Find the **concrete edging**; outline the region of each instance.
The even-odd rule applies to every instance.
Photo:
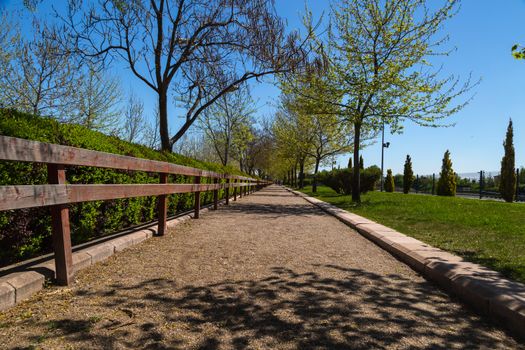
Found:
[[[362,235],[397,258],[428,279],[433,281],[448,292],[452,293],[477,311],[495,318],[503,323],[521,339],[525,339],[525,285],[505,278],[499,273],[477,264],[465,261],[460,257],[434,247],[382,225],[300,192],[284,187],[285,189],[334,216],[339,220],[354,229]]]
[[[27,299],[37,292],[43,289],[46,278],[51,279],[55,279],[55,266],[54,259],[52,258],[38,264],[32,266],[25,271],[17,271],[0,277],[0,312],[6,310]],[[73,269],[75,273],[82,269],[104,260],[116,253],[134,245],[136,245],[152,237],[157,234],[157,227],[155,224],[151,226],[90,247],[73,252]],[[167,221],[167,228],[173,228],[177,225],[192,218],[195,214],[191,213]],[[200,213],[204,213],[210,210],[210,207],[200,208]],[[224,199],[218,203],[218,207],[226,204]],[[231,195],[230,202],[235,201]]]

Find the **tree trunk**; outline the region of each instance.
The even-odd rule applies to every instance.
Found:
[[[359,162],[359,155],[360,137],[361,127],[360,123],[354,123],[354,150],[353,154],[355,167],[354,165],[353,169],[352,190],[352,201],[359,203],[360,201],[360,167],[358,166]]]
[[[171,152],[172,150],[172,145],[170,141],[169,133],[168,128],[167,95],[167,91],[163,89],[159,89],[158,101],[159,105],[159,130],[161,142],[161,150]]]
[[[227,166],[229,159],[229,146],[230,142],[229,138],[227,138],[225,147],[224,151],[223,166]],[[240,165],[240,170],[243,171],[242,166],[242,162]]]
[[[299,181],[299,188],[302,189],[304,188],[304,165],[305,161],[304,159],[300,161],[299,166],[300,164]]]
[[[312,186],[312,192],[315,193],[317,192],[317,176],[320,162],[320,158],[318,157],[317,156],[316,160],[314,172]]]

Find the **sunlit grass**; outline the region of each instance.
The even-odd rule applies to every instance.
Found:
[[[319,186],[317,194],[313,194],[310,187],[305,188],[304,192],[352,212],[368,218],[432,245],[461,256],[467,260],[478,263],[494,269],[513,279],[525,282],[525,203],[509,203],[452,197],[443,197],[413,194],[371,192],[363,195],[361,204],[352,203],[351,196],[339,195],[328,187]]]

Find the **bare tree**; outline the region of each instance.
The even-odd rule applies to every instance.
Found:
[[[125,63],[133,74],[157,94],[159,109],[159,127],[162,149],[171,150],[173,146],[208,107],[242,82],[252,79],[258,79],[271,74],[292,71],[304,58],[304,52],[298,42],[298,33],[286,34],[283,21],[277,16],[272,1],[262,0],[147,0],[125,1],[98,0],[87,5],[78,0],[71,0],[68,15],[63,18],[68,36],[74,39],[77,51],[85,58],[108,63],[114,60]],[[186,109],[184,122],[174,135],[170,135],[168,123],[168,93],[174,93],[177,99]],[[219,88],[210,69],[219,66],[228,70],[228,81]]]
[[[159,124],[160,121],[158,117],[159,113],[159,109],[158,106],[155,106],[154,113],[154,118],[153,123],[146,122],[144,127],[143,138],[142,142],[148,147],[154,149],[160,149]]]
[[[1,76],[2,98],[4,106],[17,109],[39,115],[53,115],[59,118],[63,117],[69,113],[77,79],[78,70],[74,66],[71,55],[63,53],[56,44],[55,32],[47,27],[41,25],[35,20],[34,25],[34,37],[30,40],[26,40],[18,44],[14,55],[10,57]]]
[[[128,102],[124,110],[124,122],[123,129],[121,133],[122,138],[129,142],[139,142],[143,140],[145,135],[143,133],[150,127],[147,123],[144,114],[144,104],[134,93],[130,93],[128,98]],[[152,132],[156,133],[156,129]]]
[[[78,85],[74,93],[74,111],[71,118],[66,118],[67,121],[79,124],[93,130],[96,130],[110,134],[117,134],[120,122],[121,114],[121,110],[118,106],[120,105],[122,98],[119,81],[113,77],[103,74],[92,65],[88,65],[86,72],[80,77]]]
[[[18,23],[13,22],[8,16],[10,16],[4,11],[0,11],[0,73],[3,75],[0,77],[0,81],[4,80],[2,79],[8,72],[10,68],[10,63],[14,56],[16,56],[16,50],[18,47],[17,43],[19,42],[20,38],[19,28]],[[0,91],[0,102],[3,102],[3,94],[4,86]]]

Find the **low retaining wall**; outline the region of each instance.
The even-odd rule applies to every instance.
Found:
[[[452,293],[477,311],[495,318],[502,322],[520,338],[525,340],[525,285],[505,278],[499,273],[477,264],[468,262],[457,256],[432,246],[363,217],[356,215],[325,202],[285,187],[289,191],[301,197],[330,214],[357,231],[362,235],[390,253],[426,278],[433,281],[446,290]]]

